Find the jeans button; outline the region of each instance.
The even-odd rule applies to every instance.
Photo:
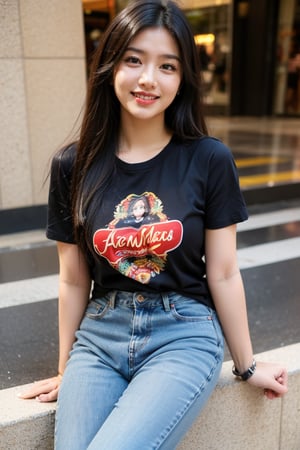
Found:
[[[143,302],[145,300],[143,296],[140,294],[138,294],[136,298],[138,302]]]

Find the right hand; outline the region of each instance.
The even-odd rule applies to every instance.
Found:
[[[288,383],[288,375],[287,371],[285,367],[279,364],[268,363],[264,362],[257,362],[255,373],[246,381],[250,384],[264,389],[264,394],[267,398],[271,400],[276,398],[283,397],[287,393],[288,389],[287,385]]]
[[[57,401],[58,393],[62,378],[62,375],[58,374],[57,376],[35,382],[32,385],[29,389],[24,392],[18,394],[18,397],[22,399],[30,399],[34,398],[40,402],[48,402]]]

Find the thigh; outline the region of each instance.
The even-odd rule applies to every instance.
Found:
[[[194,316],[181,316],[186,313],[186,308],[182,311],[178,308],[175,319],[181,330],[181,338],[173,340],[161,339],[162,344],[160,348],[149,356],[136,373],[113,410],[89,446],[88,450],[151,450],[174,450],[206,403],[217,382],[221,369],[223,357],[223,349],[221,331],[219,325],[214,324],[210,317],[207,321],[203,318],[197,323]],[[185,333],[182,328],[187,328]]]
[[[112,369],[104,363],[94,354],[88,348],[83,348],[75,347],[71,354],[62,382],[59,393],[56,416],[55,437],[55,450],[86,450],[95,435],[112,410],[115,404],[126,388],[128,383],[118,372]]]

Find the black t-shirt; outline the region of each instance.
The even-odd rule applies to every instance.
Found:
[[[219,229],[247,219],[247,210],[240,190],[236,167],[230,150],[216,138],[203,137],[185,144],[177,142],[175,138],[155,157],[145,162],[129,164],[122,161],[116,157],[116,168],[115,177],[102,202],[101,207],[92,225],[93,235],[94,261],[91,265],[91,272],[94,283],[92,296],[96,298],[113,289],[129,291],[175,291],[188,297],[192,297],[209,306],[213,306],[205,275],[204,248],[204,229]],[[60,156],[53,159],[52,166],[49,199],[47,237],[62,242],[75,243],[72,222],[70,202],[70,183],[73,163],[76,149],[73,145]]]

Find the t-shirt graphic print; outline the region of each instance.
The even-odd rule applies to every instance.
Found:
[[[177,220],[169,220],[167,216],[163,213],[163,205],[160,199],[152,192],[144,192],[142,195],[130,194],[116,206],[113,219],[106,228],[97,230],[94,234],[93,239],[93,245],[96,252],[107,260],[112,267],[124,275],[137,281],[143,284],[149,283],[151,279],[159,274],[164,270],[167,259],[167,254],[178,247],[182,241],[183,231],[183,227],[181,222]]]

